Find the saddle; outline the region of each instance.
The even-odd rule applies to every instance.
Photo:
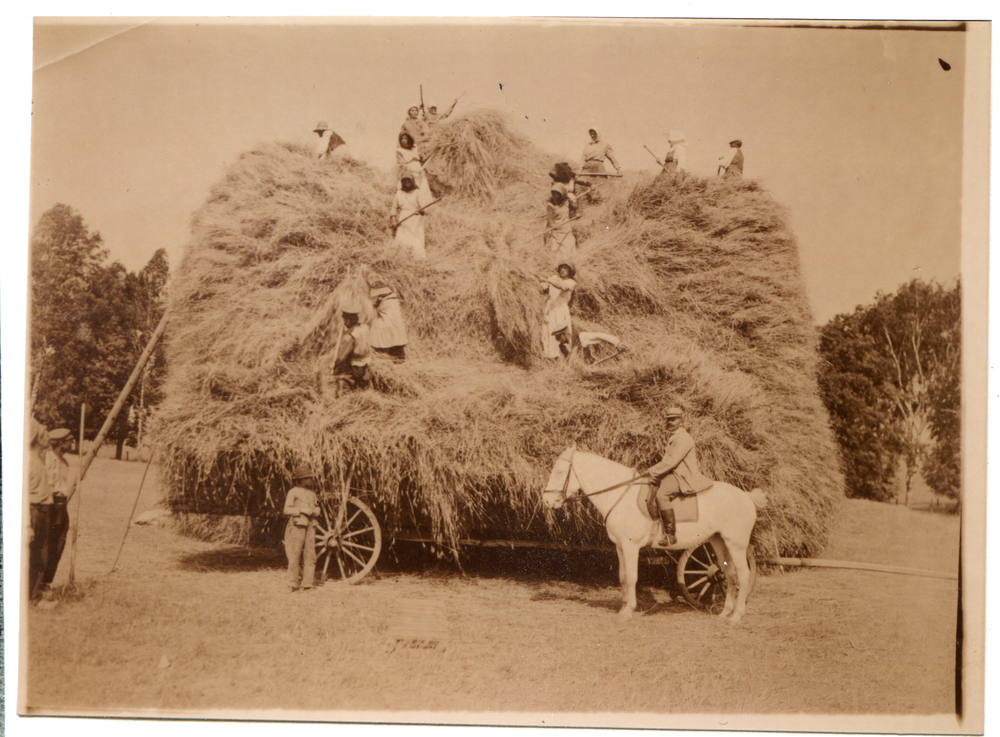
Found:
[[[698,495],[713,487],[709,486],[705,489],[690,493],[676,492],[668,496],[671,507],[675,512],[675,522],[698,522]],[[660,520],[659,508],[656,498],[658,488],[657,484],[648,484],[645,491],[638,494],[638,505],[641,512],[651,520]]]

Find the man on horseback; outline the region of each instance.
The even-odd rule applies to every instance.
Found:
[[[675,514],[670,503],[671,499],[681,494],[692,494],[708,489],[714,483],[700,472],[693,439],[683,426],[683,414],[679,407],[670,407],[666,414],[669,437],[666,450],[660,463],[650,468],[646,473],[655,481],[660,482],[656,497],[663,525],[663,537],[653,546],[665,548],[677,544]]]

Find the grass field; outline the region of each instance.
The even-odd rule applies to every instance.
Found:
[[[954,713],[957,581],[850,570],[803,570],[760,577],[742,624],[735,628],[670,599],[666,591],[640,578],[639,610],[646,612],[623,629],[615,623],[618,595],[614,554],[483,551],[467,557],[465,575],[409,546],[385,552],[375,572],[356,586],[333,585],[308,593],[286,594],[282,552],[242,549],[183,538],[167,527],[132,526],[117,571],[109,573],[131,510],[144,465],[101,459],[94,463],[83,492],[75,593],[51,609],[29,609],[27,704],[35,713],[203,713],[209,710],[310,712],[332,718],[380,719],[450,721],[538,723],[538,713],[555,723],[661,724],[655,715],[728,714],[740,725],[758,715],[949,715]],[[868,502],[842,503],[825,556],[957,573],[959,518]],[[447,646],[387,648],[395,618],[421,601],[443,606]],[[160,493],[151,473],[137,512],[153,507]],[[68,551],[55,584],[66,583]]]

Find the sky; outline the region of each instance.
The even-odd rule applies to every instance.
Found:
[[[963,104],[966,34],[957,31],[747,27],[718,22],[574,21],[296,21],[230,19],[85,21],[35,21],[29,228],[56,202],[70,205],[103,237],[111,257],[137,270],[162,246],[176,268],[188,239],[190,218],[235,158],[257,144],[278,140],[308,143],[317,122],[324,119],[346,140],[354,155],[382,169],[392,167],[397,132],[409,106],[424,101],[444,108],[461,95],[455,115],[474,109],[499,109],[540,148],[578,163],[592,126],[613,146],[627,173],[658,169],[646,146],[662,157],[667,149],[666,132],[674,128],[686,134],[691,171],[710,176],[732,137],[744,140],[745,176],[758,180],[786,209],[798,243],[809,299],[818,325],[916,277],[951,283],[960,272]]]

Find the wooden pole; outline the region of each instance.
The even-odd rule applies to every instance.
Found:
[[[72,521],[72,528],[70,558],[69,578],[68,582],[69,586],[73,586],[75,579],[75,564],[76,548],[82,498],[82,494],[78,496],[76,508],[76,513]],[[79,440],[78,450],[82,451],[85,424],[86,408],[86,403],[82,403],[80,411]],[[78,467],[78,474],[76,486],[71,492],[70,496],[80,491],[82,483],[83,472],[82,463]]]
[[[155,457],[155,449],[151,451],[149,462],[148,460],[139,485],[137,493],[127,524],[125,532],[114,562],[109,573],[113,573],[115,570],[126,540],[132,522],[148,471]]]
[[[96,456],[108,433],[140,375],[165,327],[166,319],[166,314],[161,318],[148,343],[125,386],[120,393],[116,402],[101,428],[85,458],[81,460],[80,474],[81,478],[85,475],[90,465]]]

